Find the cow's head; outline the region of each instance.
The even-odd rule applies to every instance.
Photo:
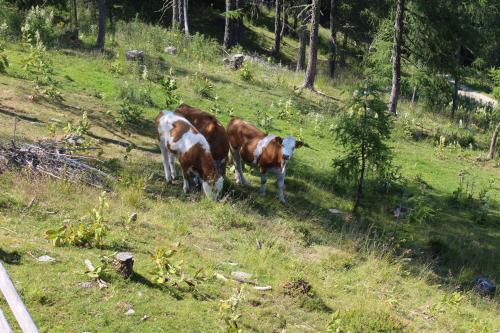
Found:
[[[202,183],[202,187],[204,192],[206,196],[214,201],[217,201],[223,188],[223,178],[224,177],[220,176],[217,179],[213,180],[203,180]]]
[[[288,165],[289,160],[291,159],[295,149],[304,146],[304,143],[301,141],[297,141],[294,137],[290,136],[287,136],[282,139],[280,137],[281,141],[282,162],[281,163],[282,172],[285,173]]]

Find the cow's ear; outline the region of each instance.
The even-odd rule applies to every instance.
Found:
[[[281,145],[283,141],[284,140],[280,137],[277,137],[275,138],[276,142],[277,142]]]

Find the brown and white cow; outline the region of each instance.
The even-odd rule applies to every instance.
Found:
[[[235,168],[236,183],[246,185],[247,183],[243,175],[243,171],[242,162],[258,167],[261,175],[261,194],[265,195],[266,188],[267,174],[271,173],[276,175],[280,201],[284,203],[284,180],[289,160],[291,159],[295,148],[303,147],[303,143],[290,136],[283,138],[263,132],[250,123],[239,118],[232,118],[227,127],[227,133],[229,138],[230,148]]]
[[[210,150],[210,147],[205,137],[186,119],[182,116],[168,110],[164,110],[157,116],[156,121],[166,180],[169,184],[176,177],[175,164],[175,159],[178,158],[181,167],[184,184],[183,187],[184,193],[189,190],[188,174],[201,178],[202,186],[205,195],[215,201],[218,197],[223,187],[223,177],[219,174]]]
[[[210,145],[210,149],[220,174],[225,175],[227,161],[229,149],[229,143],[226,131],[223,125],[220,124],[214,116],[197,108],[194,108],[186,104],[181,104],[176,110],[176,112],[182,114],[200,133],[204,135]]]

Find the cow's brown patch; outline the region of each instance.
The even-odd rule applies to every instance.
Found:
[[[282,154],[281,150],[282,148],[280,142],[281,138],[277,137],[270,142],[263,150],[258,163],[261,173],[267,172],[267,169],[272,168],[281,167],[282,159]]]
[[[229,148],[229,140],[225,128],[219,123],[215,117],[199,109],[190,106],[186,104],[181,104],[175,111],[183,116],[196,127],[197,130],[205,136],[209,144],[213,158],[218,161],[227,160]]]
[[[170,132],[170,136],[172,137],[174,143],[181,139],[183,135],[191,130],[195,133],[198,133],[198,131],[188,123],[184,121],[180,121],[173,122],[172,127],[173,127]]]
[[[185,152],[179,156],[179,162],[183,170],[184,174],[188,174],[190,170],[192,170],[199,174],[199,175],[203,180],[208,181],[211,185],[215,182],[218,177],[218,175],[212,155],[203,148],[201,144],[197,143],[190,148],[187,152]]]
[[[260,140],[261,140],[268,135],[266,133],[258,129],[250,123],[239,118],[232,118],[228,125],[227,129],[230,145],[234,148],[239,151],[242,158],[246,163],[253,164],[254,156],[254,152]],[[281,143],[282,139],[276,136],[264,149],[258,161],[258,165],[261,173],[265,173],[270,168],[281,167]]]

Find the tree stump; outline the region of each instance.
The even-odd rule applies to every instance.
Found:
[[[245,58],[243,54],[235,54],[229,58],[225,58],[223,59],[224,65],[227,69],[228,68],[235,70],[239,69],[243,64]]]
[[[145,57],[145,55],[144,51],[140,50],[130,50],[126,52],[126,59],[132,61],[138,61],[143,62]]]
[[[133,258],[133,254],[129,252],[121,252],[116,255],[114,262],[113,260],[113,266],[117,272],[125,278],[127,278],[131,276],[133,272],[133,264],[134,262]]]

